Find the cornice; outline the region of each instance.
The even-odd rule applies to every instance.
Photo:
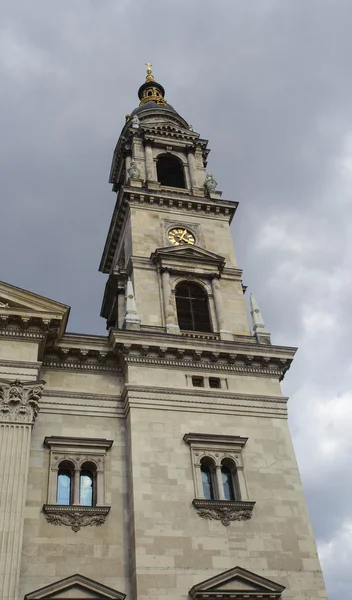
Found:
[[[69,390],[52,390],[46,389],[43,394],[43,398],[63,398],[78,399],[92,401],[98,400],[116,402],[122,400],[120,395],[115,396],[96,393],[89,394],[87,393],[76,392]]]
[[[89,438],[69,436],[47,436],[44,440],[44,445],[55,451],[59,451],[63,449],[67,450],[68,448],[78,452],[80,450],[84,450],[88,449],[96,452],[100,450],[106,450],[112,447],[113,440],[108,440],[104,438]]]
[[[270,402],[263,402],[259,404],[253,401],[247,401],[246,397],[240,398],[233,398],[232,401],[228,401],[219,395],[215,395],[211,398],[205,398],[199,399],[195,396],[189,394],[187,398],[176,393],[169,397],[172,393],[170,390],[168,398],[160,389],[159,392],[149,396],[145,394],[141,393],[134,395],[129,394],[124,397],[124,416],[126,417],[131,409],[139,409],[194,412],[246,416],[255,416],[287,419],[287,410],[286,406],[279,403],[275,405]]]
[[[256,343],[245,343],[229,341],[194,339],[176,335],[131,331],[124,331],[111,329],[110,334],[111,345],[120,357],[121,369],[125,365],[137,364],[169,368],[231,372],[239,373],[246,375],[275,378],[282,380],[293,359],[296,349],[276,346],[267,346]]]
[[[51,358],[44,358],[42,366],[48,369],[68,370],[72,371],[93,372],[122,373],[121,368],[116,364],[112,364],[93,362],[95,363],[87,362],[83,362],[82,360],[72,361],[65,359],[55,358],[49,357]]]
[[[230,399],[250,403],[254,402],[275,403],[286,406],[289,398],[284,396],[280,397],[274,396],[265,396],[253,394],[246,394],[232,393],[227,390],[223,390],[220,388],[206,390],[201,388],[190,387],[186,389],[139,385],[126,384],[121,395],[121,400],[125,401],[127,395],[131,393],[144,394],[150,394],[154,396],[159,395],[187,396],[192,398],[191,402],[197,402],[196,397],[208,399],[214,401],[222,399]]]
[[[78,370],[88,372],[111,372],[118,373],[120,370],[116,353],[112,351],[108,338],[101,336],[84,336],[80,334],[67,334],[59,344],[47,349],[43,358],[43,367],[47,368],[56,369]]]

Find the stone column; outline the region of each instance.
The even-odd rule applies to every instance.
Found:
[[[80,469],[76,467],[74,472],[73,483],[71,480],[71,485],[73,485],[73,504],[75,505],[79,505],[80,503]],[[72,489],[71,492],[72,494]]]
[[[167,333],[179,334],[180,332],[179,327],[177,323],[176,308],[172,292],[171,286],[170,273],[168,269],[164,269],[161,271],[162,275],[162,283],[163,299],[166,328]]]
[[[31,383],[24,383],[18,380],[12,381],[0,380],[0,496],[1,500],[0,521],[0,594],[1,600],[18,600],[18,592],[21,558],[24,519],[30,447],[31,430],[39,409],[39,404],[44,382],[38,381]]]
[[[214,301],[215,309],[217,320],[220,337],[220,339],[230,340],[234,338],[233,337],[230,332],[225,330],[224,315],[224,311],[221,291],[220,282],[220,277],[218,274],[214,274],[211,281],[212,285],[212,290]]]
[[[145,154],[146,176],[146,180],[149,181],[155,181],[154,172],[153,156],[152,149],[151,145],[147,144],[146,146],[145,144]]]
[[[198,187],[197,174],[196,162],[194,153],[193,152],[189,152],[187,156],[190,178],[191,185],[191,189],[196,188]]]
[[[220,500],[225,500],[224,490],[223,485],[221,469],[221,467],[220,465],[216,465],[216,473],[217,485],[219,497]]]

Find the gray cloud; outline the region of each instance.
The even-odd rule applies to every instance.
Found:
[[[349,565],[352,514],[349,503],[352,484],[349,464],[351,423],[350,398],[352,368],[349,349],[351,322],[351,256],[352,124],[349,58],[352,54],[351,20],[352,6],[348,0],[263,0],[179,1],[175,3],[158,0],[116,1],[61,0],[60,4],[3,0],[0,34],[0,117],[3,143],[0,148],[0,174],[2,205],[0,224],[1,279],[72,305],[70,330],[104,333],[104,325],[99,316],[105,278],[97,270],[114,202],[107,180],[112,152],[127,113],[137,105],[137,90],[144,77],[144,61],[151,60],[158,80],[166,87],[168,101],[211,143],[210,166],[225,196],[241,202],[233,227],[235,246],[246,284],[254,291],[276,343],[299,345],[300,350],[283,388],[290,396],[290,423],[331,600],[347,594],[352,581]]]

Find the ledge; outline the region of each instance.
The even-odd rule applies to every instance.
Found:
[[[56,525],[62,525],[69,526],[74,532],[78,532],[82,526],[101,526],[105,521],[110,510],[110,506],[79,506],[53,505],[43,504],[43,510],[49,523]]]
[[[231,521],[243,521],[251,518],[255,502],[245,501],[212,500],[199,499],[195,499],[191,502],[196,509],[199,516],[208,519],[220,520],[224,526],[228,526]]]

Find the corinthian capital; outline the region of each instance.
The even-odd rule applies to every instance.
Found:
[[[40,380],[33,382],[23,382],[17,379],[12,381],[0,380],[0,422],[13,422],[27,424],[33,424],[39,411],[39,403],[45,383],[45,381]]]

